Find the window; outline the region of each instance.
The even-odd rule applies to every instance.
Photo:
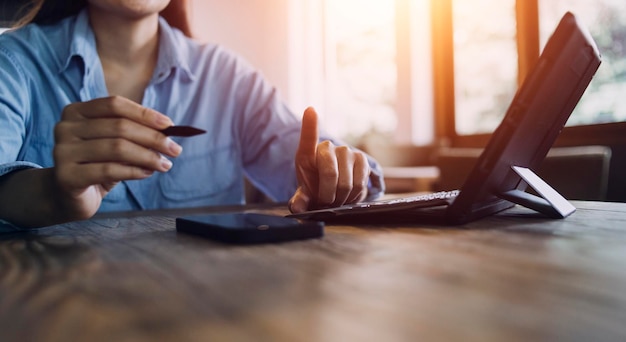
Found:
[[[475,0],[431,0],[433,10],[433,49],[435,77],[435,112],[437,132],[436,140],[447,145],[462,147],[481,147],[485,145],[491,133],[503,116],[517,86],[536,61],[541,49],[565,12],[570,10],[589,28],[603,55],[603,63],[583,98],[557,141],[557,145],[584,145],[597,144],[614,146],[626,144],[626,114],[626,2],[619,0],[588,1],[584,0],[507,0],[503,1]],[[489,61],[489,55],[496,53],[503,57],[497,62]],[[489,70],[486,78],[480,69]],[[510,62],[516,60],[517,67]]]
[[[582,0],[541,0],[539,4],[541,41],[543,45],[551,33],[551,27],[555,26],[564,12],[571,11],[588,27],[597,43],[602,55],[603,61],[589,88],[567,123],[569,126],[626,121],[626,2],[622,0],[598,0],[594,1]]]
[[[433,136],[432,94],[429,28],[429,0],[398,0],[392,1],[370,0],[325,0],[325,11],[325,109],[328,114],[324,119],[328,131],[353,143],[358,143],[364,136],[382,138],[389,142],[428,144],[432,142]]]
[[[333,134],[353,141],[368,133],[391,134],[397,129],[397,119],[395,108],[397,95],[396,75],[395,14],[394,1],[364,0],[328,0],[326,4],[326,73],[326,111],[333,114],[325,118],[327,129]]]
[[[626,2],[619,0],[401,0],[390,1],[369,0],[325,0],[324,5],[324,96],[326,116],[324,120],[329,131],[355,144],[364,135],[382,136],[393,142],[408,142],[421,145],[481,146],[485,144],[489,134],[497,127],[526,72],[531,68],[550,34],[566,11],[572,11],[589,27],[603,54],[604,61],[588,91],[568,122],[568,126],[579,126],[626,121],[626,97],[619,94],[626,94]]]
[[[453,27],[455,106],[455,128],[457,133],[462,135],[492,132],[499,124],[516,90],[517,82],[517,60],[515,14],[515,0],[454,0],[453,5]]]

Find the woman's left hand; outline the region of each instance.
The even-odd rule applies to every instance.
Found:
[[[289,208],[291,212],[296,213],[315,209],[340,206],[344,204],[360,202],[366,198],[368,190],[367,186],[370,174],[370,168],[364,152],[356,151],[347,146],[335,146],[331,141],[325,141],[318,143],[319,138],[318,129],[318,117],[316,111],[310,107],[305,110],[302,122],[302,128],[299,145],[296,154],[295,160],[298,183],[298,188],[289,202]]]

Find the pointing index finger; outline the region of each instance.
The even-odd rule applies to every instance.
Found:
[[[310,158],[314,159],[316,155],[316,151],[319,138],[318,129],[318,117],[316,111],[312,107],[308,107],[304,113],[302,121],[302,126],[299,144],[297,152],[297,158]]]

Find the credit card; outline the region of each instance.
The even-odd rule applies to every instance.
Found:
[[[160,131],[162,133],[168,136],[172,136],[189,137],[201,134],[206,133],[206,131],[201,129],[190,126],[171,126]]]

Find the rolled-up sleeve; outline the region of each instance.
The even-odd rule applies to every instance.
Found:
[[[28,168],[37,168],[41,166],[31,162],[20,160],[20,153],[23,147],[26,133],[26,129],[28,121],[29,106],[28,81],[14,56],[7,50],[0,45],[0,177],[12,172]]]
[[[20,160],[20,153],[22,150],[25,138],[27,121],[27,113],[29,113],[28,88],[26,78],[12,54],[2,46],[0,44],[0,178],[12,172],[30,168],[40,168],[41,166],[31,162]],[[22,229],[4,220],[0,220],[0,233],[13,232],[18,231]]]
[[[14,162],[4,163],[0,165],[0,177],[1,177],[9,173],[20,170],[31,168],[41,168],[41,166],[37,164],[29,162],[23,161],[16,161]]]

